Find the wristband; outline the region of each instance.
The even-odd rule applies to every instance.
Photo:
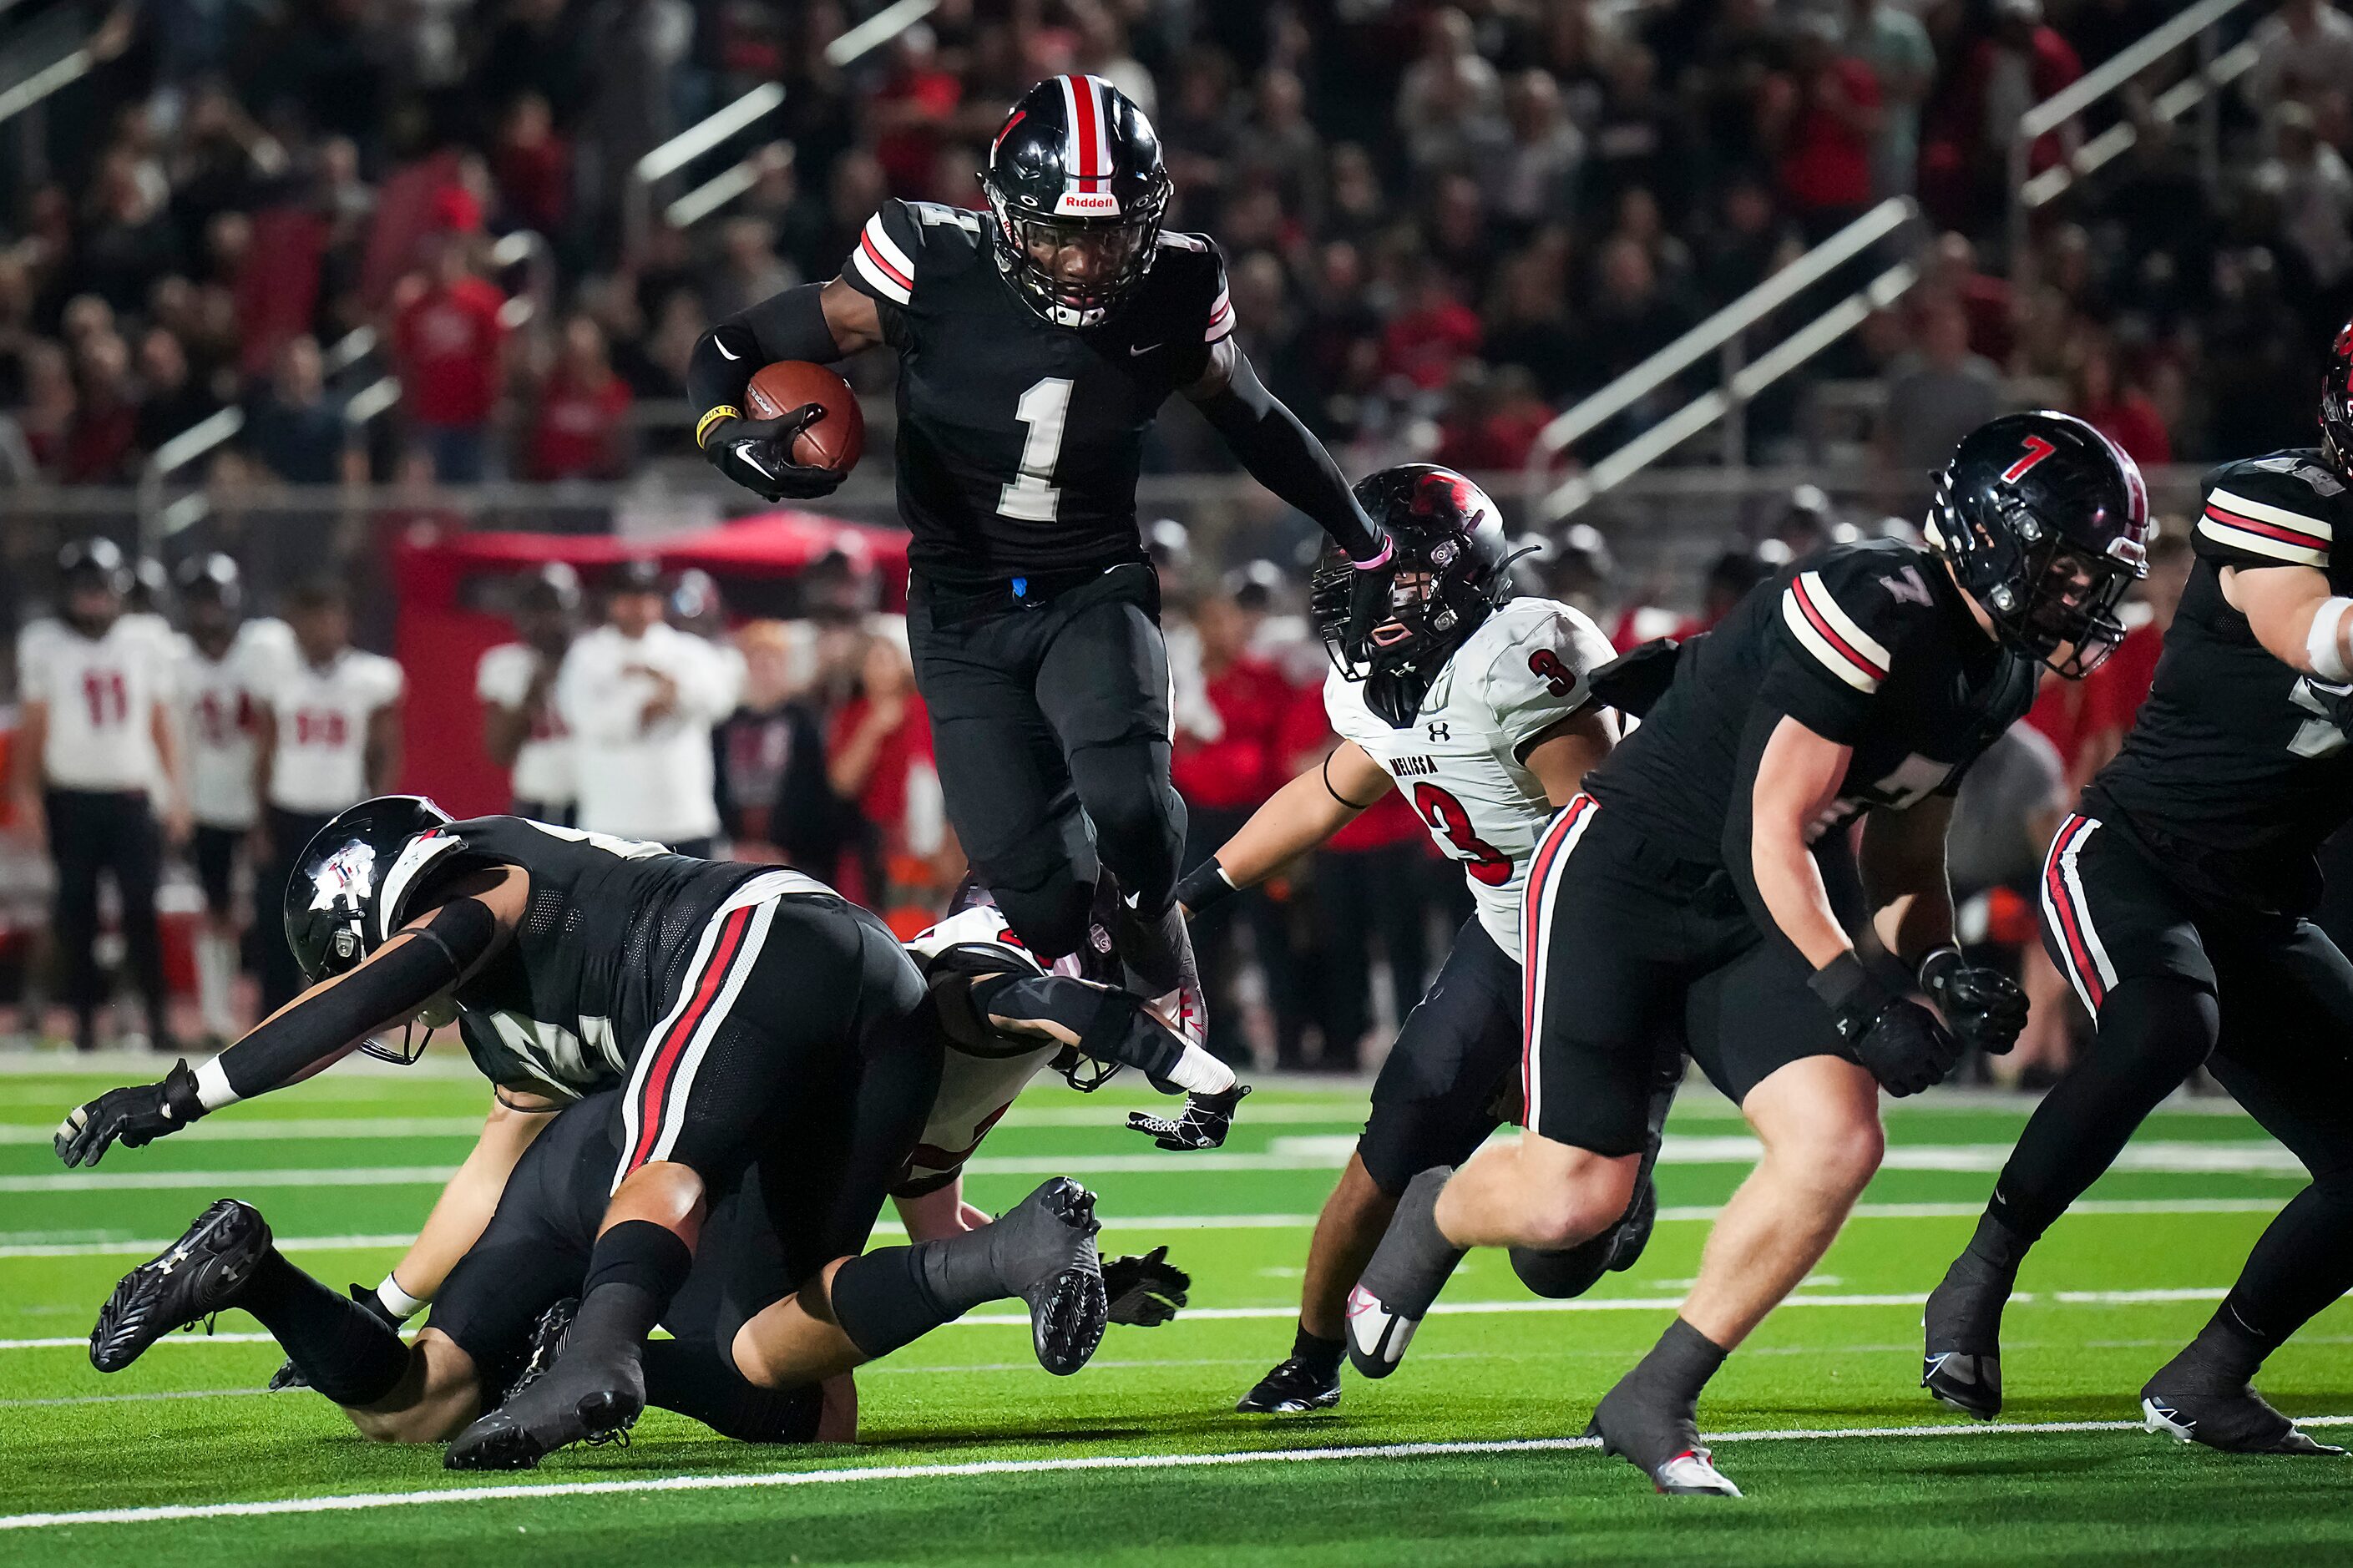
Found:
[[[397,1320],[405,1321],[430,1304],[428,1300],[413,1297],[399,1286],[396,1272],[388,1272],[375,1292],[377,1299]]]
[[[1878,987],[1851,948],[1814,973],[1808,980],[1809,988],[1823,1002],[1837,1021],[1841,1037],[1849,1037],[1878,1012]]]
[[[1962,952],[1957,944],[1946,944],[1933,950],[1923,958],[1915,968],[1915,973],[1924,989],[1931,987],[1935,982],[1934,971],[1940,971],[1947,965],[1957,967],[1964,962]]]
[[[1226,874],[1220,863],[1213,858],[1186,875],[1179,882],[1175,891],[1176,901],[1195,916],[1229,897],[1239,890]]]
[[[695,427],[694,437],[699,449],[703,447],[705,435],[714,423],[728,419],[741,419],[744,416],[741,409],[731,405],[723,404],[713,407],[702,416]]]
[[[198,1100],[206,1111],[216,1110],[229,1104],[236,1103],[240,1098],[229,1084],[224,1068],[216,1056],[197,1068],[195,1073]]]
[[[1395,549],[1394,536],[1384,535],[1379,550],[1375,555],[1361,561],[1350,557],[1350,564],[1356,569],[1361,571],[1374,570],[1388,564],[1393,556]]]
[[[2309,667],[2316,675],[2333,682],[2353,681],[2353,668],[2348,668],[2340,644],[2340,629],[2347,612],[2353,609],[2353,598],[2334,595],[2316,609],[2307,634],[2306,647]]]

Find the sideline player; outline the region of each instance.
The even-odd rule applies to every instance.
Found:
[[[777,359],[828,363],[885,343],[899,353],[897,465],[899,507],[913,535],[908,626],[918,686],[930,711],[945,809],[976,870],[1028,945],[1048,962],[1077,950],[1088,924],[1099,868],[1109,868],[1136,914],[1121,931],[1121,950],[1147,995],[1197,990],[1174,891],[1185,835],[1184,809],[1169,781],[1168,663],[1160,630],[1158,585],[1139,538],[1134,496],[1145,432],[1171,393],[1191,399],[1256,479],[1320,524],[1360,566],[1380,566],[1388,549],[1322,445],[1261,383],[1235,342],[1223,260],[1209,239],[1161,229],[1172,186],[1150,121],[1103,78],[1067,74],[1025,92],[997,135],[981,181],[989,213],[893,199],[870,219],[839,278],[786,290],[718,325],[697,343],[688,374],[700,447],[724,475],[770,500],[828,494],[841,476],[790,463],[791,440],[822,412],[812,405],[765,422],[743,415],[747,378]]]
[[[149,1044],[157,1050],[172,1047],[156,900],[164,838],[183,842],[189,827],[177,732],[170,710],[174,685],[169,634],[155,617],[125,611],[132,577],[120,549],[107,539],[69,542],[59,552],[60,616],[26,626],[17,644],[20,697],[14,785],[18,823],[28,838],[45,837],[57,876],[53,924],[79,1050],[93,1050],[103,982],[94,952],[100,928],[101,877],[111,876],[117,890],[127,965],[145,1005]]]
[[[2095,776],[2049,849],[2041,902],[2043,942],[2097,1024],[2095,1042],[2035,1109],[1972,1239],[1926,1303],[1924,1384],[1936,1397],[1983,1418],[2000,1409],[2000,1318],[2025,1253],[2113,1161],[2147,1113],[2202,1063],[2314,1177],[2266,1229],[2211,1322],[2141,1390],[2149,1428],[2233,1452],[2338,1454],[2306,1436],[2249,1385],[2265,1356],[2353,1284],[2353,966],[2308,916],[2321,890],[2315,852],[2353,813],[2353,570],[2341,559],[2338,524],[2352,533],[2353,327],[2337,338],[2321,399],[2322,444],[2222,466],[2208,477],[2204,508],[2191,536],[2197,560],[2168,637],[2155,684],[2118,755]]]
[[[574,824],[576,800],[575,749],[554,699],[556,680],[577,628],[583,597],[576,572],[565,563],[550,563],[525,580],[516,599],[513,623],[517,639],[485,650],[477,667],[476,692],[483,706],[483,746],[493,762],[510,773],[512,814],[564,826]]]
[[[1349,637],[1344,579],[1320,574],[1313,609],[1335,665],[1323,693],[1338,749],[1274,794],[1209,861],[1184,878],[1178,899],[1196,918],[1323,842],[1393,788],[1405,793],[1440,849],[1461,864],[1475,906],[1423,1000],[1407,1017],[1377,1081],[1366,1131],[1319,1218],[1309,1251],[1293,1351],[1238,1403],[1242,1413],[1299,1412],[1336,1405],[1348,1297],[1408,1183],[1422,1169],[1460,1163],[1507,1117],[1520,1051],[1520,896],[1529,858],[1546,821],[1616,742],[1616,721],[1593,702],[1587,677],[1613,656],[1606,637],[1583,615],[1545,598],[1513,597],[1507,542],[1499,508],[1472,481],[1445,468],[1414,463],[1372,474],[1355,487],[1359,503],[1383,525],[1395,550],[1383,578],[1387,613],[1363,639]],[[1630,1264],[1639,1238],[1618,1258],[1614,1230],[1564,1276],[1556,1260],[1515,1250],[1513,1262],[1546,1294],[1577,1294],[1607,1267]]]
[[[1925,548],[1887,541],[1831,546],[1761,584],[1678,666],[1670,690],[1547,830],[1527,879],[1525,1135],[1413,1181],[1352,1302],[1351,1357],[1362,1368],[1421,1318],[1465,1247],[1575,1245],[1619,1221],[1632,1195],[1647,1139],[1644,1119],[1660,1039],[1678,1037],[1757,1131],[1764,1157],[1714,1225],[1695,1287],[1656,1348],[1602,1399],[1588,1430],[1666,1491],[1738,1495],[1697,1444],[1696,1400],[1722,1361],[1814,1267],[1880,1163],[1879,1089],[1909,1095],[1941,1079],[1968,1043],[2006,1051],[2024,1021],[2025,998],[2004,975],[1968,966],[1954,944],[1944,842],[1952,794],[1971,762],[2031,704],[2042,667],[2079,678],[2122,636],[2114,607],[2145,568],[2146,497],[2133,462],[2081,420],[2038,412],[1997,419],[1965,438],[1939,479]],[[1867,931],[1888,950],[1894,975],[1873,973],[1856,949]],[[1944,1019],[1903,995],[1916,978]]]
[[[236,866],[260,821],[256,784],[259,698],[297,658],[292,632],[282,620],[246,615],[240,570],[229,555],[215,552],[191,558],[180,571],[177,586],[186,628],[181,639],[180,704],[187,746],[192,830],[190,852],[206,902],[206,920],[195,948],[198,996],[204,1027],[215,1049],[239,1033],[233,1001],[235,978],[243,967],[241,931],[235,901]],[[263,900],[257,904],[264,921],[276,911]]]

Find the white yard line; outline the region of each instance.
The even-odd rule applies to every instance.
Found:
[[[1438,1302],[1430,1315],[1502,1315],[1674,1310],[1683,1303],[1682,1295],[1565,1300]],[[2015,1292],[2010,1299],[2011,1305],[2105,1306],[2219,1300],[2227,1293],[2224,1287],[2090,1291]],[[1782,1308],[1918,1308],[1925,1297],[1915,1293],[1800,1293],[1787,1299]],[[1187,1308],[1181,1316],[1187,1321],[1274,1320],[1295,1320],[1298,1309],[1294,1304],[1223,1308]],[[208,1335],[175,1332],[155,1342],[156,1348],[269,1342],[272,1336],[257,1332],[226,1332]],[[0,1352],[87,1347],[87,1337],[51,1336],[0,1340]],[[947,1327],[1031,1326],[1027,1313],[970,1313]]]
[[[2154,1216],[2196,1215],[2275,1214],[2283,1205],[2282,1197],[2250,1197],[2080,1201],[2068,1211],[2071,1216]],[[1302,1214],[1124,1216],[1110,1213],[1102,1217],[1110,1232],[1219,1229],[1287,1229],[1313,1227],[1318,1216]],[[63,1233],[81,1239],[53,1241],[18,1241],[0,1244],[0,1259],[153,1256],[163,1251],[175,1237],[90,1240],[85,1233]],[[1852,1211],[1851,1219],[1976,1218],[1984,1205],[1973,1203],[1863,1203]],[[372,1250],[406,1247],[414,1237],[406,1234],[280,1237],[277,1245],[288,1251]],[[1661,1223],[1707,1222],[1719,1212],[1715,1205],[1670,1205],[1657,1212]],[[904,1236],[903,1225],[888,1218],[876,1224],[876,1235]]]
[[[1387,1444],[1200,1454],[1099,1456],[1050,1459],[981,1461],[929,1465],[882,1465],[804,1471],[454,1488],[426,1491],[365,1493],[238,1503],[195,1504],[0,1516],[0,1530],[366,1511],[392,1508],[509,1500],[733,1490],[866,1482],[1099,1471],[1183,1470],[1247,1465],[1556,1453],[1599,1448],[1598,1438],[1553,1437],[1530,1439]],[[2067,1422],[1761,1430],[1707,1434],[1709,1444],[1872,1439],[1967,1439],[1985,1436],[2138,1432],[2137,1421],[2073,1421]],[[2353,1425],[2353,1416],[2302,1417],[2305,1426]]]

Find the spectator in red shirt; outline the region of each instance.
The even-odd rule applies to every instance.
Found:
[[[2139,386],[2120,377],[2114,353],[2105,343],[2095,342],[2086,348],[2077,364],[2072,381],[2069,409],[2094,426],[2143,467],[2168,465],[2172,459],[2169,435],[2157,405]]]
[[[1180,728],[1176,739],[1170,775],[1188,811],[1187,864],[1197,864],[1213,855],[1283,780],[1278,743],[1291,692],[1274,664],[1249,653],[1250,620],[1229,595],[1206,595],[1194,611],[1207,697],[1218,722],[1214,738]],[[1256,889],[1225,901],[1233,913],[1195,930],[1195,950],[1209,1018],[1209,1049],[1229,1062],[1244,1063],[1250,1056],[1235,984],[1241,967],[1235,940],[1240,924],[1248,923],[1277,1017],[1277,1066],[1302,1068],[1301,1029],[1284,907]]]
[[[871,109],[881,133],[874,147],[893,195],[914,198],[928,195],[937,158],[963,94],[962,78],[941,64],[933,30],[920,22],[899,36],[892,76],[873,100]]]
[[[447,232],[438,237],[431,273],[409,278],[396,290],[392,342],[410,424],[418,446],[431,457],[436,478],[442,483],[479,483],[486,475],[489,426],[504,381],[504,294],[474,272],[467,236]]]
[[[1359,1070],[1361,1045],[1372,1028],[1372,948],[1377,939],[1388,961],[1395,1018],[1401,1019],[1420,1001],[1430,963],[1426,921],[1432,906],[1423,888],[1425,863],[1431,856],[1426,830],[1402,790],[1390,790],[1324,844],[1314,857],[1311,892],[1316,963],[1308,1001],[1323,1040],[1317,1070],[1345,1073]],[[1279,736],[1279,754],[1286,778],[1319,766],[1338,742],[1328,723],[1321,681],[1294,689]]]
[[[1440,268],[1425,263],[1419,273],[1413,303],[1389,321],[1383,342],[1383,367],[1386,374],[1400,376],[1422,391],[1445,386],[1458,363],[1478,353],[1482,340],[1482,326],[1477,314],[1461,300],[1453,279]]]
[[[121,483],[129,481],[135,448],[138,413],[127,345],[119,334],[111,329],[86,336],[74,350],[79,399],[65,439],[60,477],[69,483]]]
[[[560,233],[571,207],[571,148],[554,131],[549,101],[537,92],[526,91],[517,97],[508,110],[491,161],[492,174],[511,216],[523,226],[551,237]]]
[[[2165,635],[2175,618],[2195,557],[2187,532],[2169,526],[2149,545],[2148,574],[2134,595],[2147,617],[2137,619],[2131,606],[2126,611],[2129,628],[2115,652],[2083,682],[2084,736],[2073,784],[2082,784],[2116,754],[2152,685]]]
[[[530,468],[533,479],[543,481],[576,478],[616,480],[627,471],[630,454],[628,417],[633,398],[628,384],[611,369],[603,331],[591,317],[576,314],[565,321],[559,358],[542,386],[532,436]]]
[[[1759,99],[1760,129],[1764,142],[1777,155],[1778,180],[1787,204],[1812,245],[1849,223],[1870,205],[1873,191],[1872,164],[1874,145],[1884,126],[1877,78],[1866,62],[1840,51],[1837,19],[1825,14],[1805,16],[1793,30],[1791,68],[1788,75],[1769,78]]]
[[[1458,376],[1452,405],[1442,426],[1436,462],[1461,472],[1518,471],[1524,468],[1554,413],[1541,399],[1534,374],[1524,365],[1505,364],[1488,374],[1468,362]]]
[[[853,808],[861,826],[853,847],[859,886],[843,891],[871,908],[886,911],[902,900],[892,895],[899,871],[909,859],[925,859],[939,847],[939,808],[927,709],[915,689],[910,655],[902,638],[880,632],[870,637],[860,668],[860,690],[835,714],[827,741],[827,777],[836,798]]]

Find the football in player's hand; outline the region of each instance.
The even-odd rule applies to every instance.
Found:
[[[864,436],[863,416],[855,394],[844,379],[828,368],[810,362],[781,361],[767,365],[754,374],[747,390],[745,413],[754,420],[777,418],[809,404],[820,404],[826,412],[795,438],[789,458],[797,464],[845,472],[854,467],[862,453]]]

